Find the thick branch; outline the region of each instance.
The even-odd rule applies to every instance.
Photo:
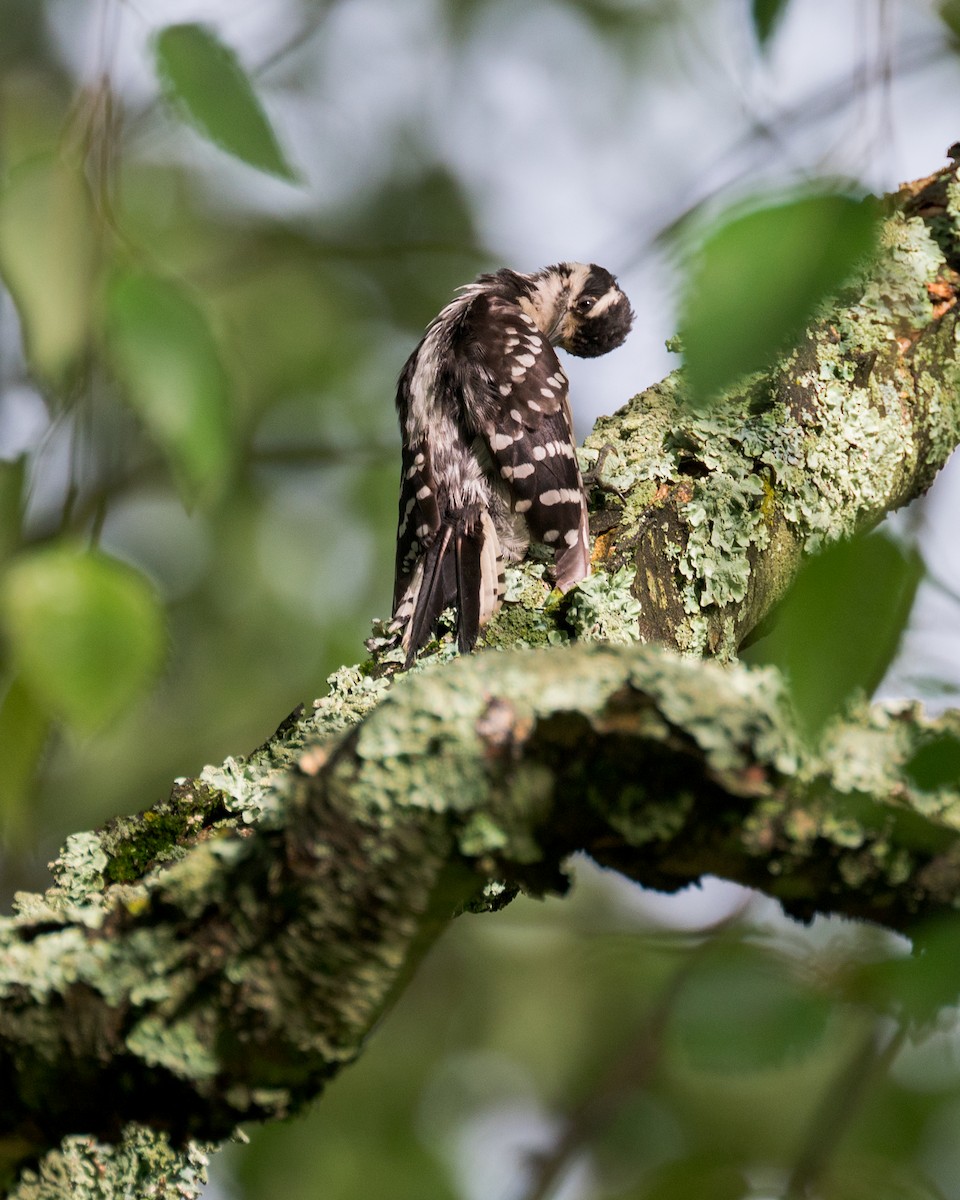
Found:
[[[957,214],[960,210],[960,188],[954,167],[904,190],[898,211],[885,223],[879,260],[814,327],[791,357],[769,374],[752,377],[715,409],[699,417],[687,405],[683,375],[676,374],[641,395],[614,416],[600,420],[586,444],[593,461],[606,449],[600,476],[625,493],[621,501],[604,496],[592,522],[597,539],[595,558],[613,569],[627,564],[634,576],[642,639],[728,658],[785,591],[801,559],[824,544],[868,527],[927,489],[960,438],[960,373],[957,362]]]
[[[132,885],[98,886],[114,867],[100,838],[71,847],[72,859],[86,862],[88,894],[80,894],[77,872],[64,877],[72,891],[25,905],[23,915],[4,925],[0,1012],[0,1125],[21,1153],[37,1153],[78,1129],[112,1140],[131,1118],[181,1138],[222,1139],[238,1121],[290,1113],[351,1059],[421,953],[448,919],[492,880],[539,890],[563,887],[562,862],[576,848],[652,887],[676,889],[707,871],[763,888],[802,916],[824,908],[901,927],[918,916],[952,908],[960,897],[957,795],[916,796],[902,772],[903,763],[933,728],[911,713],[892,717],[878,712],[836,733],[822,757],[804,759],[783,713],[774,673],[679,660],[660,648],[579,648],[476,657],[404,680],[354,729],[311,750],[292,742],[277,752],[300,763],[281,772],[267,760],[249,771],[245,797],[278,816],[284,827],[245,835],[206,829],[181,861]]]

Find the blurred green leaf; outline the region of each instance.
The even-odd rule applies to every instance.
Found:
[[[926,1171],[916,1163],[899,1163],[891,1156],[867,1156],[861,1153],[842,1156],[828,1168],[816,1191],[825,1200],[945,1200],[946,1194],[929,1179],[922,1178]]]
[[[231,155],[260,170],[289,181],[295,181],[298,177],[286,160],[268,119],[249,79],[234,52],[222,43],[211,29],[199,24],[188,23],[165,27],[155,38],[154,49],[157,72],[167,99],[184,113],[198,131]]]
[[[687,1149],[687,1142],[682,1125],[675,1112],[658,1097],[645,1090],[634,1090],[616,1095],[613,1110],[589,1141],[589,1150],[605,1195],[620,1195],[627,1181],[647,1178],[654,1169],[681,1157]]]
[[[116,278],[107,296],[108,352],[129,400],[169,459],[185,501],[214,499],[220,491],[229,470],[232,449],[228,405],[228,380],[220,360],[218,348],[202,311],[182,286],[154,276],[132,273]]]
[[[24,686],[49,713],[82,731],[93,731],[117,716],[147,686],[160,665],[164,640],[162,612],[153,591],[144,577],[131,568],[97,551],[84,552],[59,544],[26,553],[14,560],[0,583],[0,619],[11,657]]]
[[[16,303],[21,318],[28,357],[33,368],[46,378],[57,381],[77,362],[87,345],[97,254],[97,238],[91,197],[81,170],[57,155],[42,155],[13,170],[0,192],[0,272]]]
[[[692,404],[703,408],[744,375],[763,368],[797,339],[821,302],[838,289],[874,246],[877,223],[876,204],[839,194],[822,193],[727,214],[708,233],[688,273],[682,302],[681,335]]]
[[[340,236],[348,246],[362,245],[377,250],[364,258],[362,269],[370,274],[387,299],[391,319],[418,334],[457,288],[481,270],[493,265],[478,243],[470,197],[457,175],[442,166],[430,165],[413,174],[407,169],[382,182],[365,204],[352,200],[341,221]]]
[[[21,68],[32,60],[42,60],[48,41],[48,29],[44,9],[33,0],[4,0],[3,11],[3,36],[0,40],[0,70],[7,72],[14,68]]]
[[[940,18],[956,42],[960,42],[960,0],[942,0],[938,10]]]
[[[18,677],[10,681],[0,703],[0,752],[2,756],[2,769],[0,773],[0,828],[7,835],[15,833],[24,822],[30,786],[46,742],[51,723],[49,715],[35,700]]]
[[[851,973],[858,998],[865,998],[879,1010],[893,1013],[924,1024],[933,1020],[942,1008],[956,1006],[960,1001],[960,955],[956,952],[960,939],[960,921],[954,916],[925,921],[911,931],[912,951],[909,955],[863,964]]]
[[[19,545],[21,534],[21,527],[23,492],[26,469],[26,456],[22,455],[14,460],[0,460],[0,564],[10,557]]]
[[[735,1166],[719,1162],[716,1155],[705,1155],[700,1157],[670,1164],[660,1169],[645,1185],[611,1195],[608,1200],[692,1200],[697,1197],[712,1200],[740,1200],[752,1193],[742,1170]]]
[[[757,39],[761,47],[765,46],[783,15],[787,0],[751,0],[751,16]]]
[[[950,733],[941,733],[919,748],[905,766],[905,772],[916,786],[924,790],[930,791],[947,786],[956,786],[960,781],[960,738]]]
[[[923,571],[922,559],[914,552],[904,554],[888,537],[874,534],[838,544],[806,563],[775,614],[771,633],[743,653],[746,662],[775,664],[785,675],[801,728],[814,739],[857,689],[873,692],[891,662]]]
[[[737,1073],[774,1067],[813,1051],[823,1038],[829,1011],[828,1001],[818,993],[802,986],[791,974],[786,963],[771,954],[743,944],[719,944],[690,977],[678,997],[672,1018],[674,1031],[691,1064],[703,1071]]]

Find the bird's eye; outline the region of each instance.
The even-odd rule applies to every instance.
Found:
[[[595,304],[595,298],[590,296],[582,296],[577,301],[575,306],[578,312],[585,313],[589,311]]]

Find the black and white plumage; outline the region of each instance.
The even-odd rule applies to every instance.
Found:
[[[474,646],[480,627],[496,612],[503,594],[503,564],[521,559],[532,541],[554,549],[556,586],[564,592],[591,573],[586,501],[576,454],[566,378],[553,346],[582,357],[599,356],[623,344],[634,316],[613,275],[594,264],[563,263],[526,275],[505,268],[465,286],[431,323],[401,373],[397,394],[403,449],[392,628],[407,652],[407,665],[432,634],[443,610],[456,607],[458,644],[463,653]]]

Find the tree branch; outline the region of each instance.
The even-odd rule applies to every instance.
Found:
[[[878,709],[835,731],[821,755],[804,755],[791,731],[774,672],[693,662],[656,647],[592,647],[481,655],[403,679],[355,728],[311,748],[309,723],[243,769],[232,767],[218,796],[212,771],[175,802],[193,812],[197,793],[208,815],[180,860],[133,883],[102,884],[128,867],[133,826],[75,838],[58,868],[59,886],[44,899],[21,900],[22,914],[0,927],[0,1127],[22,1157],[35,1156],[79,1129],[109,1143],[130,1119],[168,1132],[173,1141],[223,1139],[239,1121],[284,1115],[296,1109],[353,1057],[425,949],[452,916],[493,881],[538,892],[563,889],[562,862],[577,848],[645,885],[673,890],[708,872],[763,888],[798,916],[828,910],[904,928],[919,916],[951,910],[960,895],[960,850],[952,795],[918,795],[902,766],[935,731],[960,731],[955,717],[927,723],[911,710],[892,716]],[[225,812],[263,812],[268,829],[227,832]],[[333,704],[348,706],[370,691],[358,676],[334,693]]]
[[[594,516],[595,558],[611,569],[627,565],[635,576],[642,639],[729,658],[785,591],[802,558],[824,544],[873,526],[886,514],[926,490],[960,438],[956,310],[959,259],[955,219],[960,188],[953,168],[903,189],[897,210],[884,225],[881,256],[864,278],[852,286],[777,369],[748,379],[731,399],[699,417],[688,406],[683,376],[677,373],[648,390],[614,416],[600,420],[586,443],[590,459],[608,447],[603,475],[625,495],[623,501],[606,502]]]

